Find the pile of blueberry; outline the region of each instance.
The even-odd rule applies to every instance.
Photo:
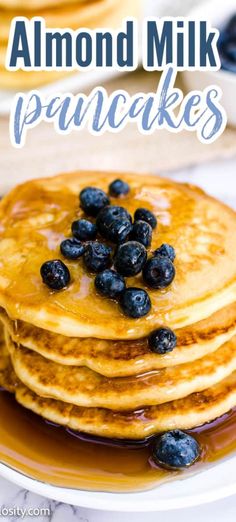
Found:
[[[122,206],[111,205],[109,196],[116,198],[127,195],[130,190],[129,185],[118,178],[109,185],[109,195],[102,190],[92,187],[87,187],[80,192],[80,205],[86,215],[93,220],[85,218],[74,221],[71,228],[73,237],[63,241],[60,247],[62,255],[67,259],[76,260],[82,257],[87,270],[96,274],[95,281],[95,288],[100,295],[117,300],[124,314],[129,317],[139,318],[148,314],[151,308],[151,302],[148,292],[140,288],[126,286],[126,278],[142,273],[143,280],[148,287],[154,289],[163,289],[170,285],[175,276],[175,269],[174,265],[175,251],[171,245],[164,244],[153,252],[152,256],[148,259],[147,248],[151,245],[153,229],[157,228],[157,220],[153,213],[144,208],[138,208],[135,212],[133,221],[128,211]],[[57,290],[65,289],[70,282],[70,273],[68,267],[60,260],[52,260],[43,264],[41,268],[41,275],[44,283],[50,288]],[[149,339],[149,346],[153,352],[162,354],[172,350],[176,345],[176,335],[167,328],[160,328],[152,333]],[[98,234],[101,240],[97,240]]]
[[[236,14],[231,18],[227,24],[221,32],[218,42],[218,48],[221,60],[221,65],[223,69],[236,73]]]

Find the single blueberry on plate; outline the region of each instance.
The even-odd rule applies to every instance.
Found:
[[[157,220],[155,216],[152,212],[147,209],[143,208],[138,208],[135,212],[134,217],[135,221],[139,221],[140,220],[149,223],[153,230],[154,229],[155,229],[157,225]]]
[[[80,194],[80,201],[81,207],[87,215],[96,217],[100,211],[101,209],[110,204],[110,201],[108,197],[104,191],[100,189],[92,187],[88,187],[84,189],[83,189]]]
[[[133,318],[139,318],[144,316],[148,314],[151,308],[151,303],[150,298],[148,294],[145,290],[137,288],[131,287],[125,290],[121,296],[120,301],[120,305],[123,312],[126,316]]]
[[[96,225],[85,219],[81,219],[74,221],[71,228],[73,236],[77,239],[83,241],[87,241],[95,239],[97,234],[97,229]]]
[[[112,249],[104,244],[97,242],[92,242],[87,245],[83,258],[86,268],[91,271],[96,273],[101,272],[107,268],[111,265],[111,255]]]
[[[70,238],[72,239],[66,239],[61,243],[60,248],[61,252],[64,257],[68,259],[75,260],[79,258],[84,254],[85,250],[85,246],[78,240],[74,238]]]
[[[121,243],[125,241],[130,232],[132,228],[132,220],[130,215],[126,209],[122,207],[116,206],[110,206],[104,208],[99,214],[96,221],[98,230],[103,237],[109,241],[116,243]]]
[[[135,241],[129,241],[118,247],[115,255],[114,262],[115,269],[122,275],[126,277],[137,275],[142,269],[146,261],[147,257],[147,253],[145,248],[142,244]]]
[[[170,285],[173,280],[175,276],[175,268],[172,262],[168,257],[160,256],[155,256],[157,257],[150,258],[145,265],[143,269],[143,277],[144,281],[150,288],[159,289],[165,288]]]
[[[129,193],[130,189],[129,185],[127,183],[120,179],[115,179],[109,186],[109,192],[110,196],[115,197],[117,197],[125,195]]]
[[[176,256],[176,255],[174,247],[168,244],[163,244],[153,252],[153,256],[155,257],[159,255],[162,256],[167,257],[173,262]]]
[[[201,451],[199,444],[195,438],[188,434],[176,429],[165,433],[156,439],[153,445],[153,458],[156,463],[161,466],[170,469],[181,469],[190,466],[199,458]]]
[[[155,330],[149,335],[148,342],[150,348],[152,352],[160,354],[164,354],[170,352],[175,348],[177,343],[177,339],[175,334],[170,328],[164,327],[163,328],[159,328]]]
[[[152,239],[152,227],[147,222],[139,220],[140,221],[135,221],[132,228],[131,237],[134,240],[143,244],[146,248],[150,246]]]
[[[44,263],[41,267],[40,271],[43,282],[50,288],[54,290],[61,290],[67,287],[70,282],[70,274],[69,270],[65,264],[60,260],[52,260]]]
[[[97,275],[95,279],[95,286],[98,292],[102,295],[110,298],[115,299],[119,298],[124,291],[126,287],[125,281],[123,277],[119,274],[113,270],[107,269]]]

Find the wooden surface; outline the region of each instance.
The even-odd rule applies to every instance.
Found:
[[[43,123],[29,132],[26,143],[23,149],[14,149],[9,141],[8,118],[0,118],[0,192],[4,191],[14,184],[33,177],[52,175],[56,173],[78,169],[123,170],[142,172],[164,172],[221,157],[229,157],[236,154],[236,131],[228,128],[217,141],[210,145],[203,145],[197,139],[194,133],[188,132],[173,134],[163,130],[148,136],[140,135],[135,124],[131,124],[118,134],[107,133],[99,137],[90,135],[88,131],[74,132],[67,136],[61,136],[56,134],[51,124]],[[136,73],[127,75],[114,80],[106,85],[109,93],[119,87],[128,90],[131,94],[139,91],[148,92],[157,90],[158,74],[139,71]]]

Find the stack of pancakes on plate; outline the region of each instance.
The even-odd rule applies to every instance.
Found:
[[[236,218],[234,212],[196,187],[153,176],[119,174],[120,178],[129,184],[131,191],[120,199],[111,198],[111,204],[122,205],[133,215],[136,209],[142,207],[153,211],[158,221],[148,255],[163,243],[171,244],[176,250],[176,277],[170,286],[161,290],[147,289],[140,274],[126,279],[127,286],[143,288],[148,291],[152,304],[151,311],[144,317],[136,319],[125,316],[117,302],[100,296],[95,290],[93,274],[87,271],[81,258],[75,261],[65,260],[60,252],[60,243],[71,235],[71,223],[84,215],[79,203],[79,193],[87,186],[97,187],[107,191],[110,183],[116,176],[110,174],[78,172],[45,179],[34,180],[16,188],[0,202],[0,301],[4,338],[1,343],[0,384],[14,393],[19,403],[49,420],[82,432],[110,438],[141,439],[156,433],[176,428],[185,429],[197,426],[217,418],[236,405]],[[43,263],[55,259],[63,260],[71,272],[71,283],[63,291],[52,291],[41,280],[40,269]],[[172,328],[177,336],[177,345],[173,351],[162,355],[151,351],[148,342],[148,335],[159,326]]]
[[[20,70],[14,71],[10,71],[5,68],[6,53],[11,22],[14,17],[23,16],[29,19],[36,17],[43,17],[47,28],[69,28],[73,30],[84,28],[88,29],[117,28],[121,27],[122,20],[127,17],[138,16],[140,5],[139,0],[32,0],[0,0],[0,89],[22,89],[29,90],[44,84],[55,81],[69,73],[64,71],[26,71]]]

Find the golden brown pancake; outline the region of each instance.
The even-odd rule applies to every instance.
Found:
[[[17,385],[18,380],[13,370],[10,358],[9,353],[6,346],[5,337],[2,327],[0,327],[0,388],[2,387],[8,391],[13,392],[15,391],[16,383]]]
[[[92,185],[107,190],[110,183],[118,174],[78,172],[45,179],[38,179],[19,186],[0,202],[0,304],[11,318],[21,320],[43,329],[70,337],[92,337],[117,340],[142,338],[159,325],[167,325],[172,328],[181,328],[202,320],[235,301],[236,293],[236,221],[235,212],[194,186],[177,183],[157,176],[122,174],[118,175],[130,184],[131,192],[120,201],[112,198],[112,204],[120,203],[133,214],[138,207],[147,207],[155,213],[159,224],[153,235],[152,250],[164,243],[169,243],[176,248],[176,276],[171,286],[164,290],[148,290],[152,303],[152,309],[148,315],[136,320],[125,316],[116,302],[101,297],[95,291],[93,274],[87,272],[82,261],[66,261],[73,281],[65,291],[53,292],[42,283],[40,272],[41,265],[48,260],[62,257],[60,253],[60,242],[71,234],[71,224],[74,219],[82,216],[78,196],[82,188]],[[128,285],[147,289],[140,275],[128,279]]]
[[[140,4],[139,0],[96,0],[88,2],[76,2],[72,1],[71,3],[60,4],[56,6],[48,7],[43,5],[35,11],[21,8],[14,10],[0,9],[1,30],[0,39],[1,42],[7,42],[9,35],[10,26],[13,18],[19,16],[24,16],[31,19],[33,16],[44,17],[47,28],[68,28],[72,29],[87,28],[91,29],[113,27],[119,27],[126,16],[135,16],[139,14]]]
[[[227,412],[236,405],[236,371],[228,377],[215,386],[201,392],[192,394],[185,398],[157,406],[149,407],[133,412],[121,412],[95,408],[82,408],[51,399],[39,397],[27,388],[20,385],[16,390],[16,400],[25,407],[53,422],[69,427],[74,430],[109,438],[132,439],[142,439],[156,433],[176,429],[189,429],[211,421]]]
[[[176,330],[177,340],[177,347],[171,352],[163,355],[152,353],[149,347],[147,338],[128,341],[114,341],[89,338],[70,338],[35,327],[22,321],[12,321],[5,312],[0,310],[0,317],[13,341],[17,344],[32,350],[53,361],[64,365],[85,366],[107,377],[123,377],[193,361],[213,352],[236,334],[236,302],[217,312],[208,318],[192,325]]]
[[[121,412],[98,408],[83,408],[52,399],[39,397],[19,381],[14,373],[4,345],[2,336],[0,346],[0,385],[14,393],[18,402],[27,408],[49,420],[78,431],[111,438],[132,439],[142,439],[156,433],[177,428],[182,429],[189,429],[198,425],[211,421],[227,412],[236,405],[236,371],[218,384],[204,391],[192,394],[185,398],[157,406],[148,407],[131,412]]]
[[[39,10],[39,9],[62,5],[65,6],[68,4],[70,5],[74,3],[78,4],[79,3],[93,3],[97,0],[0,0],[0,7],[5,8],[3,9],[10,10],[21,9],[22,11],[26,10],[30,12],[35,9]]]
[[[22,70],[10,71],[5,68],[5,62],[10,26],[12,19],[17,16],[23,16],[28,17],[39,16],[43,17],[48,28],[69,28],[75,30],[82,27],[90,29],[103,28],[120,28],[123,19],[129,16],[139,16],[140,4],[139,0],[97,0],[81,2],[81,0],[69,2],[58,2],[55,8],[55,0],[50,0],[48,6],[43,2],[39,9],[33,11],[34,5],[30,12],[26,6],[14,11],[12,10],[1,9],[1,1],[0,4],[0,77],[0,88],[11,90],[29,90],[42,85],[59,80],[63,77],[80,73],[76,70],[72,71],[26,71]]]
[[[226,343],[215,352],[197,361],[155,371],[132,377],[109,379],[84,367],[64,366],[53,362],[32,351],[20,346],[15,345],[8,336],[7,344],[11,357],[13,368],[18,378],[28,387],[40,396],[58,399],[75,405],[87,407],[102,407],[118,411],[133,410],[145,406],[156,405],[185,397],[192,393],[204,390],[218,383],[236,370],[236,337]]]

